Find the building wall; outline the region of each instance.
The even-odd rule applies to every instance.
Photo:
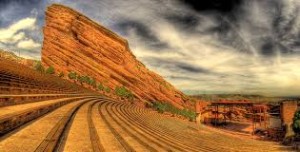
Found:
[[[270,116],[269,119],[269,128],[280,128],[282,124],[282,122],[280,118],[278,117],[274,117]]]
[[[292,126],[293,120],[294,115],[297,110],[297,102],[295,101],[286,101],[282,103],[281,104],[281,114],[282,124],[285,128],[285,137],[290,137],[294,135],[294,134],[293,130],[291,126]]]
[[[297,110],[297,102],[295,101],[286,101],[282,103],[281,106],[281,115],[282,123],[285,124],[289,124],[293,122],[293,118],[295,113]]]

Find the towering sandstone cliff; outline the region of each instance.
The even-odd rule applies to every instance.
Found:
[[[133,92],[137,99],[149,101],[162,101],[169,102],[177,106],[181,107],[187,103],[185,95],[176,89],[169,83],[165,81],[162,77],[149,70],[139,61],[136,58],[129,49],[127,41],[109,30],[70,8],[57,4],[53,4],[46,10],[46,18],[44,30],[44,38],[42,52],[42,63],[47,66],[52,66],[58,71],[62,71],[66,74],[71,71],[74,71],[83,75],[87,75],[93,77],[98,81],[109,87],[113,90],[117,86],[124,86]]]

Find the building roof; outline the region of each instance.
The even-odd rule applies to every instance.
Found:
[[[212,105],[252,105],[255,103],[248,101],[250,100],[231,100],[219,99],[218,101],[212,102]]]

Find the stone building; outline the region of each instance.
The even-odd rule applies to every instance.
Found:
[[[294,134],[292,127],[293,119],[294,115],[297,110],[298,106],[297,108],[297,101],[285,101],[281,103],[281,109],[280,109],[282,125],[283,126],[285,127],[285,137],[293,136]]]

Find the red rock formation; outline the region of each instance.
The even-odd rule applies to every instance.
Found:
[[[109,87],[113,90],[117,86],[124,86],[133,92],[137,98],[149,101],[162,101],[169,102],[178,107],[181,107],[187,103],[188,98],[181,92],[174,88],[171,84],[167,82],[160,76],[149,70],[139,61],[136,58],[129,49],[127,41],[109,30],[70,8],[57,4],[53,4],[46,10],[46,18],[44,30],[44,38],[42,52],[42,63],[46,66],[52,66],[58,71],[62,71],[66,74],[71,71],[74,71],[83,75],[87,75],[94,78],[98,81]]]
[[[37,61],[30,59],[26,59],[18,56],[13,53],[14,52],[5,51],[1,49],[0,50],[0,58],[2,58],[22,64],[30,68],[34,68],[34,64],[35,65]]]

